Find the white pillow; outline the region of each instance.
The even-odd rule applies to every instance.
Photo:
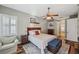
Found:
[[[30,32],[29,30],[29,35],[35,35],[35,31],[38,31],[40,35],[41,31],[39,30],[31,30]]]
[[[35,31],[34,30],[30,30],[32,31],[29,31],[29,35],[35,35]]]
[[[2,37],[1,40],[3,45],[8,44],[14,42],[16,38],[14,37]]]
[[[40,35],[41,31],[39,30],[31,30],[30,32],[29,30],[29,35],[35,35],[35,31],[38,31]]]

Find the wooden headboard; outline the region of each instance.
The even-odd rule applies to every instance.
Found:
[[[27,27],[27,35],[29,35],[29,31],[32,30],[40,30],[41,32],[41,27]]]

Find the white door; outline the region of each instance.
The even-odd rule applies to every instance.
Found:
[[[77,42],[78,41],[77,38],[77,18],[72,18],[74,19],[68,19],[67,22],[67,40],[76,41]]]
[[[59,29],[60,25],[60,22],[57,21],[56,23],[55,32],[58,37],[59,35],[60,27]]]

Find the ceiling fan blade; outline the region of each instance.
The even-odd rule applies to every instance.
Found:
[[[60,16],[57,14],[48,14],[46,15],[51,17],[52,16]]]

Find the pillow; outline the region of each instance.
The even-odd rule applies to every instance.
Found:
[[[39,30],[34,30],[37,31],[39,32],[40,35],[41,31]]]
[[[29,35],[35,35],[35,31],[34,30],[30,30],[32,31],[29,31]]]
[[[16,38],[14,37],[2,37],[1,40],[3,45],[8,44],[14,42]]]
[[[39,31],[35,31],[35,35],[39,35],[40,34]]]
[[[30,30],[29,33],[29,35],[38,35],[42,32],[39,30]]]

